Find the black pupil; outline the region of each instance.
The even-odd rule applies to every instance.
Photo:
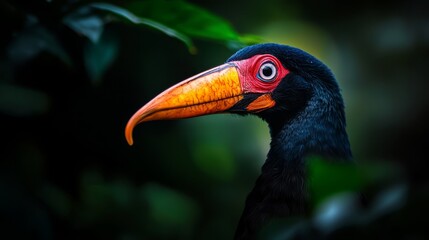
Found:
[[[266,77],[267,77],[271,76],[273,71],[272,68],[271,68],[267,66],[265,66],[262,70],[263,75]]]

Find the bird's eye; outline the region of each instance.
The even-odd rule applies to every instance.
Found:
[[[259,70],[258,75],[257,77],[261,80],[265,82],[269,82],[275,79],[277,75],[277,70],[275,65],[271,62],[267,62],[263,64],[262,64]]]

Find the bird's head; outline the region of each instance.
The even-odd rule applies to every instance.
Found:
[[[133,145],[132,132],[135,126],[139,123],[148,121],[186,118],[225,112],[243,114],[254,114],[266,120],[270,125],[274,125],[278,122],[284,123],[309,104],[309,99],[315,95],[334,96],[339,96],[340,107],[342,107],[342,102],[337,84],[331,72],[324,64],[304,51],[288,46],[276,44],[259,44],[242,49],[229,58],[226,63],[191,77],[167,89],[137,111],[131,118],[126,126],[125,135],[129,144]]]

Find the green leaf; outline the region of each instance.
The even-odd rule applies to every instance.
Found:
[[[196,51],[192,41],[189,37],[182,33],[159,22],[155,21],[151,19],[143,18],[136,15],[124,8],[114,5],[106,3],[94,3],[89,6],[93,6],[93,8],[109,12],[126,20],[134,24],[138,24],[145,25],[160,31],[172,37],[176,38],[185,43],[191,53],[193,53]]]
[[[118,43],[114,38],[104,37],[97,43],[89,42],[85,48],[84,55],[84,62],[90,78],[94,84],[98,84],[103,76],[105,72],[110,66],[113,62],[117,55],[118,51]]]
[[[22,87],[16,85],[4,84],[0,84],[0,112],[13,116],[27,116],[38,115],[46,113],[49,109],[50,101],[49,97],[42,92],[28,88]]]
[[[63,23],[68,26],[76,32],[86,37],[94,43],[97,43],[99,40],[103,31],[104,23],[100,16],[94,14],[89,7],[83,7],[76,10],[67,16],[63,18]]]
[[[150,0],[148,1],[136,1],[129,4],[127,8],[139,16],[151,19],[192,37],[197,37],[215,40],[228,41],[240,41],[239,35],[235,31],[228,22],[204,9],[184,1],[175,0],[171,1],[161,0]]]
[[[263,40],[259,36],[249,35],[240,36],[227,21],[216,15],[206,10],[185,1],[175,0],[170,1],[162,0],[150,0],[148,1],[135,1],[130,3],[125,8],[115,5],[107,3],[95,3],[88,5],[94,8],[107,12],[126,20],[129,23],[148,26],[160,31],[185,43],[191,53],[195,53],[196,49],[191,38],[200,38],[224,42],[231,48],[240,48],[247,45],[259,43]]]
[[[13,63],[22,63],[31,59],[35,57],[40,53],[44,51],[48,52],[57,57],[61,60],[67,65],[71,65],[71,59],[62,46],[54,34],[44,27],[38,24],[31,24],[18,33],[13,42],[9,45],[8,52],[9,57]]]

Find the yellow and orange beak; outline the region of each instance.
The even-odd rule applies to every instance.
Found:
[[[132,133],[135,126],[140,123],[148,121],[187,118],[216,113],[224,112],[229,109],[242,99],[244,95],[242,84],[240,80],[240,71],[236,64],[232,63],[226,63],[185,80],[169,88],[157,96],[137,111],[130,119],[127,124],[125,131],[125,136],[127,141],[131,146],[133,143]],[[267,104],[260,104],[267,101],[267,95],[259,100],[252,103],[251,110],[256,111],[263,108],[267,109]],[[274,102],[269,97],[270,103],[272,107]]]

